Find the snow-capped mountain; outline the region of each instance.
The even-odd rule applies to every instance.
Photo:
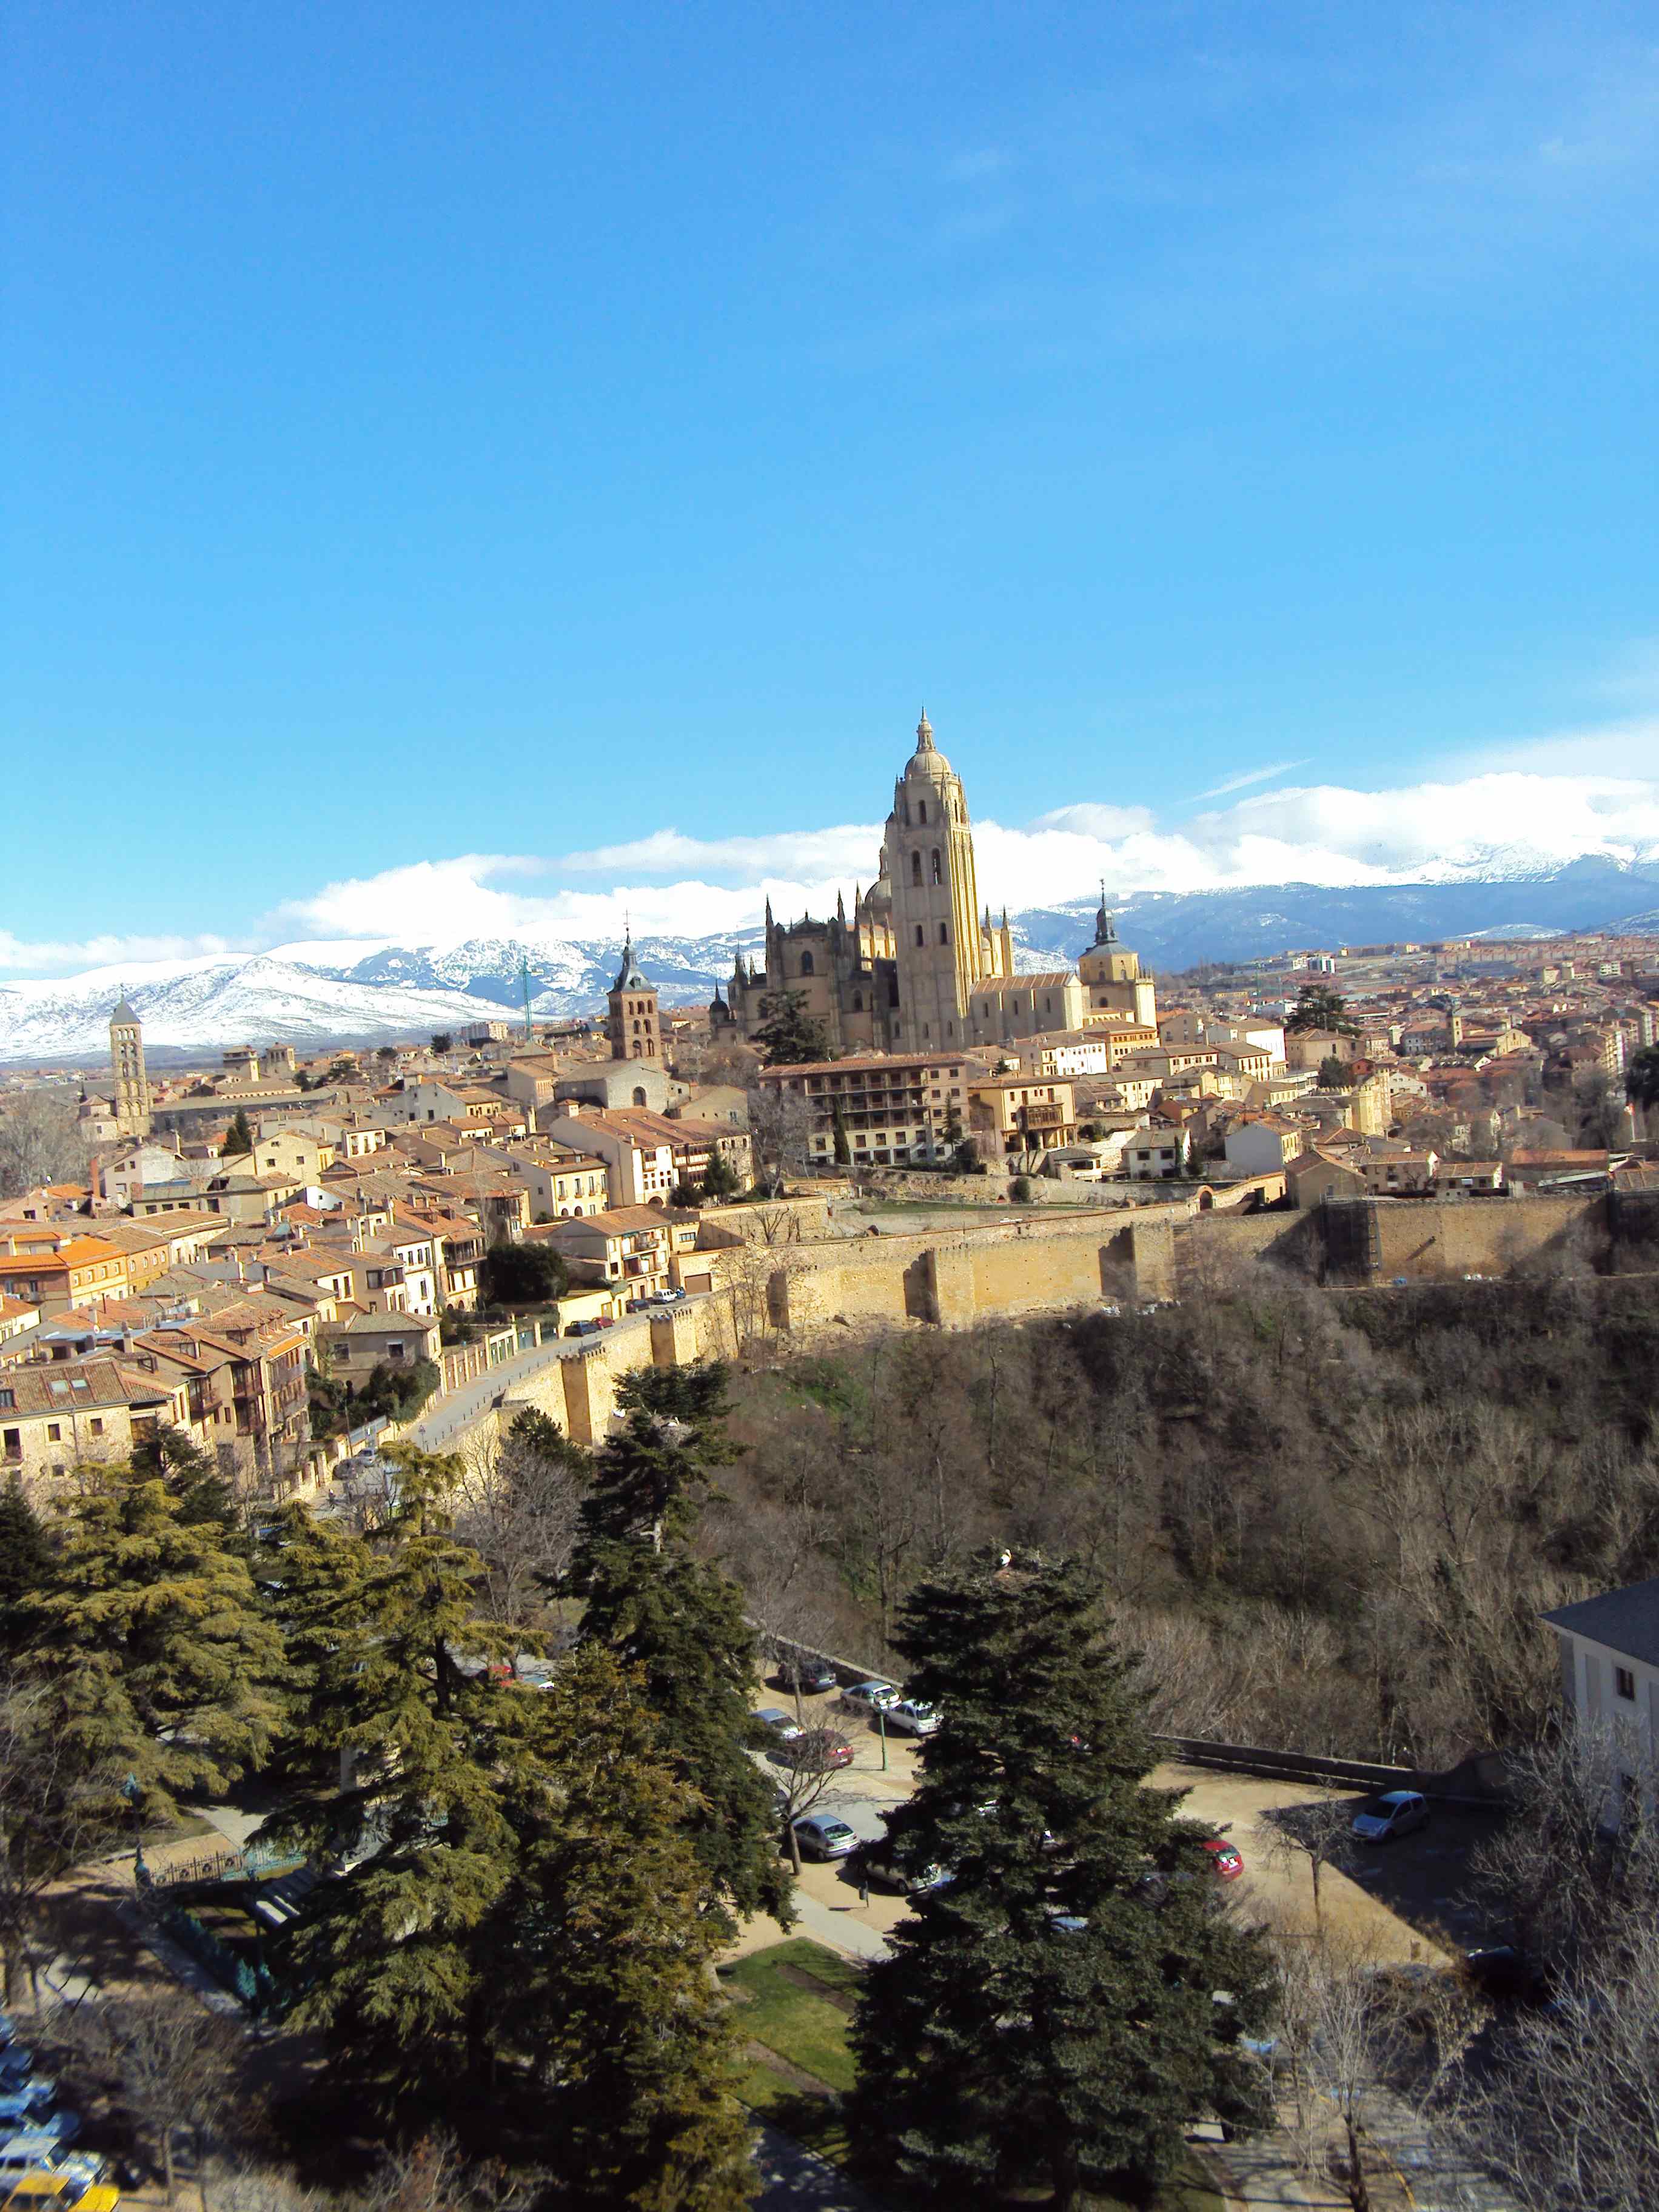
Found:
[[[127,981],[126,995],[143,1022],[147,1052],[217,1053],[229,1045],[278,1042],[313,1048],[334,1042],[381,1042],[500,1015],[500,1006],[454,991],[359,984],[270,955],[223,955],[155,966],[172,970]],[[98,1062],[108,1056],[108,1016],[122,984],[95,970],[93,976],[0,986],[0,1060],[27,1063]]]
[[[216,954],[48,981],[0,984],[0,1064],[98,1064],[106,1057],[108,1012],[124,990],[143,1021],[147,1050],[155,1055],[213,1054],[234,1044],[285,1042],[303,1047],[419,1039],[435,1030],[519,1012],[527,967],[533,1015],[543,1019],[599,1012],[622,957],[617,941],[471,939],[453,943],[342,940],[283,945],[269,952]],[[1340,889],[1291,884],[1189,893],[1136,892],[1116,902],[1118,935],[1152,970],[1179,971],[1203,961],[1247,962],[1293,948],[1468,936],[1536,938],[1576,929],[1659,927],[1659,864],[1588,857],[1564,866],[1527,866],[1520,848],[1487,854],[1493,873],[1469,878],[1454,863],[1442,880]],[[667,1005],[705,1003],[729,976],[736,953],[757,954],[763,935],[757,927],[698,938],[639,938],[634,949]],[[1079,898],[1010,917],[1018,965],[1037,969],[1073,960],[1091,938],[1095,900]]]

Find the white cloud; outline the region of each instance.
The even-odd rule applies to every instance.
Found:
[[[1013,910],[1092,896],[1103,878],[1114,895],[1303,882],[1338,887],[1549,867],[1585,854],[1659,861],[1659,721],[1574,732],[1507,749],[1502,766],[1471,762],[1441,779],[1377,791],[1329,783],[1255,793],[1165,826],[1149,807],[1080,800],[1020,826],[983,818],[975,825],[980,897]],[[303,945],[314,963],[344,966],[390,942],[450,946],[470,939],[516,939],[546,944],[619,938],[626,916],[641,936],[713,935],[753,927],[769,897],[779,915],[833,912],[836,896],[872,879],[881,830],[870,823],[719,839],[696,839],[671,828],[623,843],[556,856],[476,854],[412,862],[283,902],[244,947],[210,936],[30,943],[0,934],[0,969],[35,975],[95,967],[138,980],[142,963],[207,960],[240,950]]]
[[[1195,801],[1218,798],[1289,773],[1309,763],[1306,757],[1303,758],[1282,762],[1238,775],[1194,795]]]

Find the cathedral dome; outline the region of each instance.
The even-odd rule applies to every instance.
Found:
[[[932,726],[927,717],[924,707],[916,731],[916,747],[905,769],[906,778],[924,776],[933,779],[952,775],[953,772],[947,758],[935,747]]]

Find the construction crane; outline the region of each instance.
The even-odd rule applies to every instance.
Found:
[[[526,1044],[533,1043],[533,1036],[531,1008],[531,976],[526,956],[521,953],[520,975],[524,1007],[525,1037]]]

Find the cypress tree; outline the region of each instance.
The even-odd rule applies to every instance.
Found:
[[[737,1583],[691,1548],[702,1506],[717,1496],[713,1472],[737,1455],[726,1433],[726,1371],[721,1363],[696,1363],[686,1368],[642,1370],[624,1378],[617,1393],[625,1421],[597,1456],[593,1488],[583,1506],[572,1581],[586,1600],[581,1632],[639,1670],[647,1701],[661,1723],[663,1745],[678,1774],[696,1794],[687,1801],[688,1829],[708,1883],[709,1902],[727,1927],[726,1908],[790,1919],[789,1879],[779,1856],[771,1787],[748,1753],[763,1738],[749,1707],[759,1651]]]
[[[52,1687],[60,1731],[82,1772],[112,1791],[130,1772],[155,1811],[174,1813],[180,1793],[220,1792],[267,1753],[280,1709],[271,1686],[281,1662],[281,1640],[264,1616],[249,1568],[215,1521],[188,1522],[162,1479],[139,1469],[115,1468],[97,1472],[87,1493],[70,1503],[52,1585],[27,1604],[32,1644],[27,1662]]]
[[[628,2206],[643,2212],[737,2212],[752,2192],[749,2121],[735,2094],[736,2035],[709,1971],[723,1930],[702,1908],[707,1882],[688,1833],[688,1790],[660,1749],[657,1721],[613,1655],[592,1644],[581,1649],[546,1693],[508,1693],[523,1714],[535,1797],[517,1824],[528,1839],[520,1877],[498,1920],[506,1939],[496,1970],[503,2039],[529,2058],[544,2092],[547,2160],[560,2179],[560,2201],[597,2212]]]
[[[1060,2212],[1069,2212],[1082,2189],[1152,2185],[1170,2170],[1190,2116],[1207,2106],[1243,2128],[1270,2117],[1270,2087],[1237,2038],[1266,2022],[1272,1974],[1261,1942],[1224,1915],[1198,1828],[1177,1815],[1181,1794],[1146,1786],[1154,1760],[1129,1658],[1113,1646],[1091,1580],[1076,1565],[1004,1569],[988,1563],[918,1589],[907,1604],[895,1645],[912,1663],[910,1693],[940,1704],[946,1724],[921,1747],[922,1782],[890,1824],[897,1851],[913,1865],[945,1864],[953,1880],[923,1896],[869,1974],[854,2028],[860,2076],[851,2112],[855,2140],[873,2166],[951,2204],[1047,2183]]]
[[[52,1573],[53,1554],[46,1530],[23,1492],[19,1478],[14,1474],[0,1496],[0,1654],[15,1654],[30,1638],[28,1601],[44,1590]]]
[[[240,1107],[228,1128],[225,1139],[221,1148],[221,1157],[227,1159],[252,1153],[254,1142],[253,1134],[246,1111]]]

